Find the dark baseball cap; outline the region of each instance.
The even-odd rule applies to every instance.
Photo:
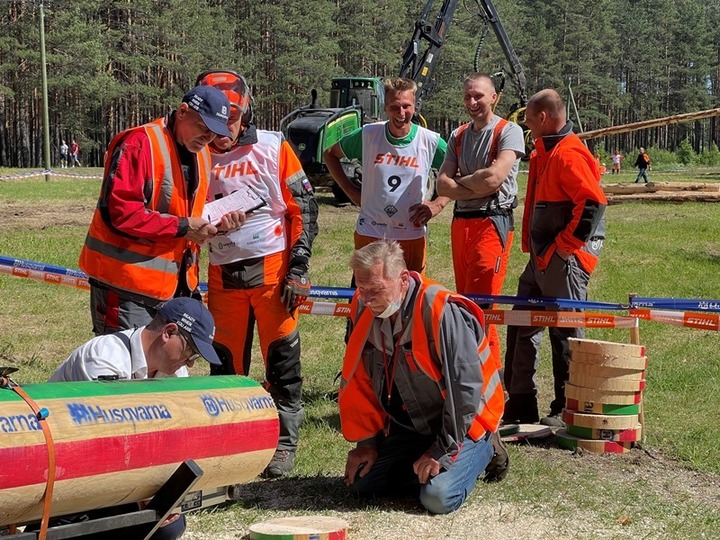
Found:
[[[212,315],[202,302],[188,297],[180,297],[172,299],[165,303],[158,309],[158,313],[169,322],[174,322],[180,328],[189,334],[198,352],[210,363],[216,365],[223,365],[212,345],[214,340],[215,328],[214,319]]]
[[[226,95],[220,90],[214,87],[206,85],[201,85],[194,88],[187,93],[183,98],[182,102],[187,104],[190,108],[199,114],[207,128],[218,136],[227,137],[232,138],[227,126],[229,118],[230,103]]]

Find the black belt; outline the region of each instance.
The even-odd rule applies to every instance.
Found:
[[[498,216],[513,217],[513,212],[512,208],[495,208],[497,209],[484,210],[462,211],[454,210],[453,215],[454,218],[463,219],[490,218],[488,217]]]

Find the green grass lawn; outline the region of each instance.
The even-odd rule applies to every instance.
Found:
[[[631,292],[643,296],[719,299],[720,293],[716,280],[720,264],[720,205],[696,203],[627,203],[607,208],[608,239],[588,292],[592,301],[625,302]],[[495,500],[545,511],[559,523],[570,523],[579,514],[591,513],[597,523],[605,523],[612,538],[624,530],[627,537],[670,538],[718,537],[717,505],[704,507],[691,500],[663,494],[662,487],[653,491],[641,482],[629,482],[620,494],[605,484],[603,469],[609,462],[615,470],[632,475],[632,462],[622,458],[587,462],[579,470],[556,460],[567,453],[551,448],[511,447],[512,473],[492,494]],[[720,475],[720,361],[718,334],[641,321],[640,340],[647,348],[646,449],[672,461],[677,467],[700,474]],[[20,367],[15,379],[20,383],[41,382],[78,345],[91,337],[87,292],[0,274],[0,364]],[[53,177],[48,183],[41,178],[0,181],[0,254],[75,268],[99,188],[99,180]],[[318,497],[349,504],[339,483],[349,445],[340,436],[334,380],[342,362],[344,319],[304,315],[301,320],[306,417],[302,427],[298,462],[292,478],[276,485],[292,490],[320,490]],[[353,207],[336,208],[330,193],[319,193],[320,227],[311,264],[311,278],[315,285],[347,287],[351,276],[347,264],[352,248],[352,233],[357,212]],[[431,222],[428,276],[453,287],[449,238],[450,208]],[[264,506],[268,483],[252,483],[243,500],[227,509],[240,524],[269,515]],[[714,170],[653,171],[651,181],[717,181],[720,175]],[[528,257],[520,251],[520,213],[504,294],[515,295],[518,277]],[[552,385],[549,344],[546,337],[540,369],[541,411],[548,407]],[[629,342],[628,330],[588,330],[588,338]],[[212,512],[195,517],[195,523],[212,530],[228,519]],[[628,170],[619,176],[603,176],[604,183],[632,182],[636,174]],[[262,362],[256,345],[251,376],[262,378]],[[620,529],[616,522],[625,512],[634,515],[632,528]],[[377,507],[363,508],[363,520],[380,519]],[[197,365],[194,372],[204,374],[207,365]],[[469,506],[484,504],[478,495]],[[310,499],[300,508],[313,509]],[[97,169],[82,172],[100,174]]]

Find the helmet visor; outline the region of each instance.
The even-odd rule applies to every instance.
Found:
[[[251,99],[248,85],[243,77],[231,71],[211,71],[203,73],[198,77],[197,84],[213,86],[224,92],[230,102],[231,106],[238,108],[241,114],[245,114],[249,107]]]

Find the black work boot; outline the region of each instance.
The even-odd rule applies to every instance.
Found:
[[[483,479],[486,482],[498,482],[504,479],[508,472],[509,468],[509,457],[504,444],[502,441],[498,432],[492,433],[490,438],[494,451],[493,456],[485,470],[485,475]]]
[[[295,451],[291,450],[276,450],[273,457],[270,462],[261,474],[262,478],[278,478],[288,473],[293,469],[295,461]]]
[[[521,424],[531,424],[539,422],[539,414],[536,393],[518,394],[509,393],[509,400],[505,404],[505,411],[503,417],[503,423],[508,424],[514,423]]]

